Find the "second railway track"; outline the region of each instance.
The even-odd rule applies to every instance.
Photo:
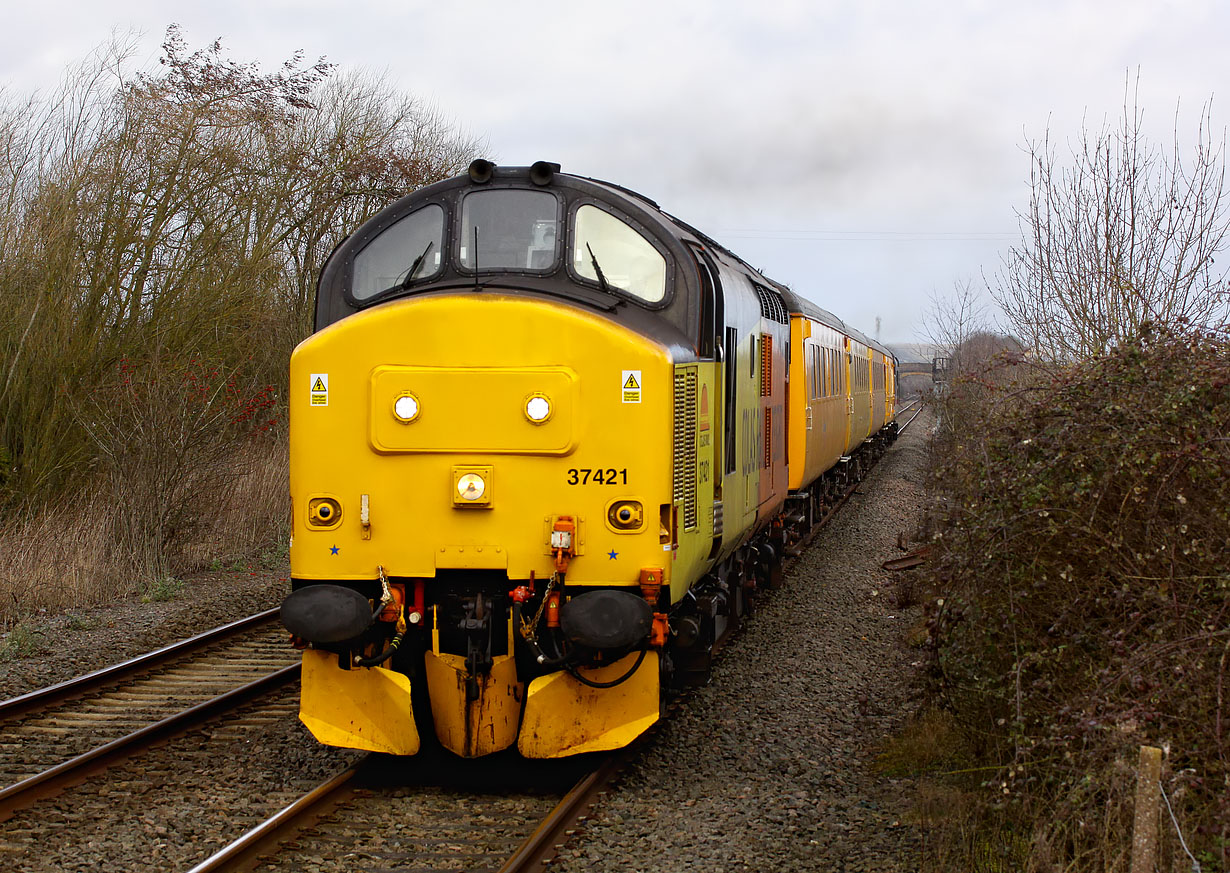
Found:
[[[286,643],[286,636],[271,610],[115,666],[0,703],[0,820],[94,771],[170,735],[297,678],[297,655]]]

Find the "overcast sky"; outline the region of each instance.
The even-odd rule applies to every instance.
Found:
[[[162,2],[123,0],[97,3],[48,1],[9,7],[0,36],[0,79],[12,95],[54,85],[64,68],[118,31],[141,33],[139,59],[154,63],[167,25],[177,21],[194,50],[220,36],[236,60],[258,60],[270,70],[298,48],[342,66],[386,72],[394,84],[433,104],[490,144],[489,156],[503,165],[556,160],[565,170],[633,187],[722,242],[757,267],[867,332],[889,342],[914,341],[932,292],[946,293],[959,278],[995,272],[1001,253],[1019,237],[1014,211],[1027,203],[1025,142],[1050,128],[1060,142],[1119,114],[1126,79],[1140,71],[1140,98],[1149,132],[1161,142],[1170,139],[1178,103],[1180,130],[1194,129],[1202,102],[1230,91],[1230,65],[1223,45],[1230,32],[1230,4],[1220,0],[1043,0],[1011,3],[976,0],[703,0],[441,2],[353,0]],[[1212,116],[1220,137],[1229,116],[1215,101]]]

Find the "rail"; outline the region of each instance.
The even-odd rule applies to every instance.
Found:
[[[248,831],[191,869],[188,873],[216,873],[245,869],[263,855],[276,851],[279,844],[301,829],[329,812],[351,785],[364,759],[327,780],[256,827]]]
[[[36,709],[45,708],[116,682],[141,670],[157,666],[171,659],[195,652],[211,644],[240,632],[274,620],[279,610],[275,607],[133,658],[69,680],[15,697],[0,702],[0,719],[6,720],[16,718]]]
[[[217,715],[236,708],[253,699],[297,680],[301,665],[294,664],[141,729],[86,752],[0,790],[0,821],[7,820],[13,813],[47,797],[54,796],[66,787],[133,755],[156,742],[200,724]]]
[[[17,812],[170,737],[297,680],[300,664],[270,664],[264,648],[270,641],[254,640],[250,656],[235,658],[232,648],[224,649],[226,669],[216,668],[212,652],[200,657],[209,647],[274,621],[277,609],[270,609],[106,668],[0,702],[0,721],[7,723],[0,735],[18,757],[4,758],[17,781],[0,787],[0,822]],[[67,744],[56,739],[55,730],[76,723],[80,728]],[[193,681],[204,669],[214,688]],[[124,701],[157,701],[128,710]],[[252,680],[255,667],[267,672]],[[31,748],[44,753],[31,759]],[[44,723],[54,730],[48,735]]]

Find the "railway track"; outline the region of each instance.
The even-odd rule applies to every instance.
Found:
[[[541,869],[583,821],[588,811],[610,781],[653,732],[630,748],[597,758],[567,791],[544,797],[517,792],[506,795],[457,795],[441,812],[438,792],[400,784],[395,788],[372,788],[372,776],[386,759],[374,755],[329,779],[194,867],[189,873],[231,873],[243,870],[277,871],[305,869],[342,871],[370,865],[374,869],[388,869],[411,863],[415,871],[475,869],[514,873]],[[856,482],[811,530],[804,545],[827,524],[858,487]],[[914,408],[914,414],[900,427],[903,431],[922,410],[921,400],[902,407],[899,416]],[[736,629],[715,643],[715,653],[727,645]],[[448,767],[476,765],[449,759]],[[675,709],[683,700],[676,699],[669,708]]]
[[[923,403],[921,399],[915,399],[905,406],[898,410],[897,414],[898,418],[908,411],[913,410],[913,414],[904,423],[900,424],[898,432],[904,431],[918,416],[922,411],[923,407]]]
[[[626,751],[583,761],[529,762],[505,755],[495,763],[460,762],[442,753],[406,763],[372,755],[322,784],[194,867],[189,873],[220,873],[243,870],[271,871],[380,869],[449,870],[485,870],[512,873],[539,869],[627,758]]]
[[[0,702],[0,821],[5,821],[18,811],[175,734],[298,679],[298,655],[286,644],[285,633],[277,623],[275,610],[269,610],[94,673]]]

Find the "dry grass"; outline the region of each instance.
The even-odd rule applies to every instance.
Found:
[[[22,619],[41,612],[54,613],[140,595],[158,598],[161,592],[176,590],[165,578],[144,578],[132,569],[131,556],[120,553],[114,533],[116,507],[103,488],[96,488],[27,516],[0,523],[0,552],[6,559],[0,566],[0,630],[15,627]],[[174,573],[186,573],[212,564],[282,553],[285,549],[289,511],[286,443],[281,440],[269,440],[246,447],[231,460],[232,475],[220,479],[214,493],[199,495],[199,513],[209,521],[200,527],[196,536],[168,558],[168,565]]]
[[[43,610],[50,612],[131,595],[138,589],[133,579],[124,577],[112,563],[111,528],[108,502],[96,491],[82,494],[68,501],[49,506],[29,517],[8,520],[0,526],[0,551],[6,558],[0,566],[0,625],[7,629],[25,616]]]
[[[913,807],[913,822],[921,834],[922,870],[949,873],[1009,873],[1028,870],[1029,847],[1017,805],[1006,795],[1002,804],[987,804],[987,782],[1000,768],[982,766],[966,735],[949,711],[928,707],[912,717],[899,734],[883,746],[875,760],[876,769],[892,775],[916,777],[918,781]]]
[[[200,517],[209,519],[193,542],[186,544],[174,562],[176,572],[184,572],[211,564],[228,563],[286,548],[289,529],[290,505],[288,483],[288,454],[285,439],[265,441],[245,448],[232,462],[233,473],[222,480],[217,493],[203,498],[199,509]]]
[[[880,771],[894,775],[915,775],[958,767],[968,756],[963,737],[951,714],[941,709],[927,708],[912,717],[900,733],[884,746],[876,757],[876,766]]]

